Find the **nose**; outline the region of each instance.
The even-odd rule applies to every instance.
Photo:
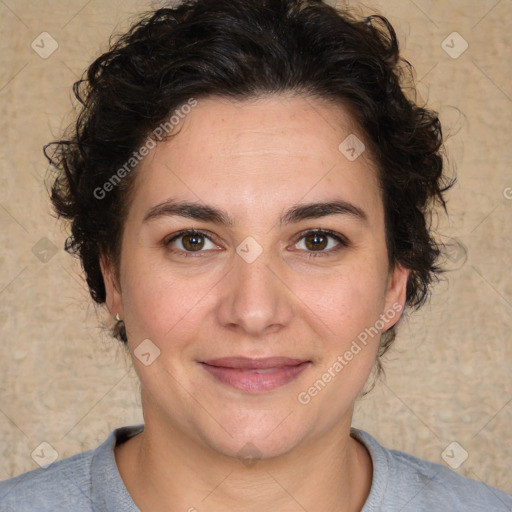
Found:
[[[224,327],[254,337],[260,337],[266,334],[275,333],[289,324],[293,316],[293,294],[287,286],[284,277],[279,270],[279,265],[275,262],[271,263],[268,252],[264,251],[255,261],[249,263],[237,254],[234,256],[233,267],[230,272],[220,300],[217,313],[220,324]]]

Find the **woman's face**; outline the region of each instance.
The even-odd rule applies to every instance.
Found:
[[[390,328],[398,319],[404,303],[407,271],[399,267],[390,273],[386,250],[383,205],[376,174],[369,156],[352,136],[363,138],[342,108],[311,99],[281,95],[240,103],[218,98],[201,99],[181,122],[174,137],[154,148],[140,165],[123,235],[119,283],[114,283],[108,262],[103,262],[109,308],[124,319],[135,368],[142,383],[145,423],[233,456],[250,441],[263,457],[275,456],[338,431],[346,435],[355,401],[374,366],[381,331]]]

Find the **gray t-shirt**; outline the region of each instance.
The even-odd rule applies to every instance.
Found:
[[[126,489],[116,466],[114,455],[114,447],[142,431],[143,425],[118,428],[97,448],[54,463],[45,469],[41,468],[0,483],[0,512],[121,512],[140,512]],[[399,451],[385,449],[370,434],[353,428],[351,435],[363,443],[370,453],[373,463],[373,479],[370,493],[361,512],[512,512],[512,496],[479,482],[463,477],[443,466],[420,459]]]

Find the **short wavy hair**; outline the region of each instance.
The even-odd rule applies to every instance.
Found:
[[[337,9],[320,0],[187,0],[177,5],[145,13],[131,28],[110,44],[110,49],[94,61],[73,88],[80,105],[78,118],[62,139],[45,145],[45,153],[57,174],[52,183],[51,198],[57,214],[70,221],[71,233],[66,242],[66,250],[80,257],[92,298],[100,304],[105,302],[106,294],[100,264],[100,255],[111,257],[118,267],[123,227],[130,200],[130,190],[137,171],[130,172],[106,194],[95,194],[133,154],[153,130],[167,120],[172,112],[192,98],[223,97],[241,100],[288,92],[331,100],[348,108],[362,133],[376,165],[384,203],[387,251],[391,267],[401,265],[411,270],[407,285],[406,305],[416,309],[427,299],[433,279],[442,271],[439,265],[441,250],[431,233],[429,219],[433,209],[440,205],[446,210],[444,193],[454,183],[443,174],[444,157],[441,125],[437,114],[417,104],[412,83],[412,66],[400,56],[396,33],[384,16],[357,17],[346,10]],[[377,366],[381,370],[380,358],[395,338],[394,326],[382,335]],[[126,343],[126,332],[122,320],[114,326],[113,335]],[[406,95],[406,85],[413,93]]]

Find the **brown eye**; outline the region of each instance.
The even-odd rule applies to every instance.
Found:
[[[310,256],[326,256],[350,245],[349,244],[348,240],[342,235],[330,231],[320,230],[316,230],[314,231],[310,231],[303,234],[296,245],[298,249],[308,252]]]
[[[328,236],[318,232],[314,232],[306,236],[305,239],[306,246],[308,250],[324,250],[328,243]]]
[[[186,255],[188,253],[203,253],[205,250],[218,248],[205,233],[195,231],[183,231],[172,236],[172,237],[165,241],[165,245],[169,247],[174,252],[180,252]]]
[[[194,251],[203,249],[204,243],[204,236],[200,234],[189,234],[182,236],[182,243],[183,247],[187,250]]]

